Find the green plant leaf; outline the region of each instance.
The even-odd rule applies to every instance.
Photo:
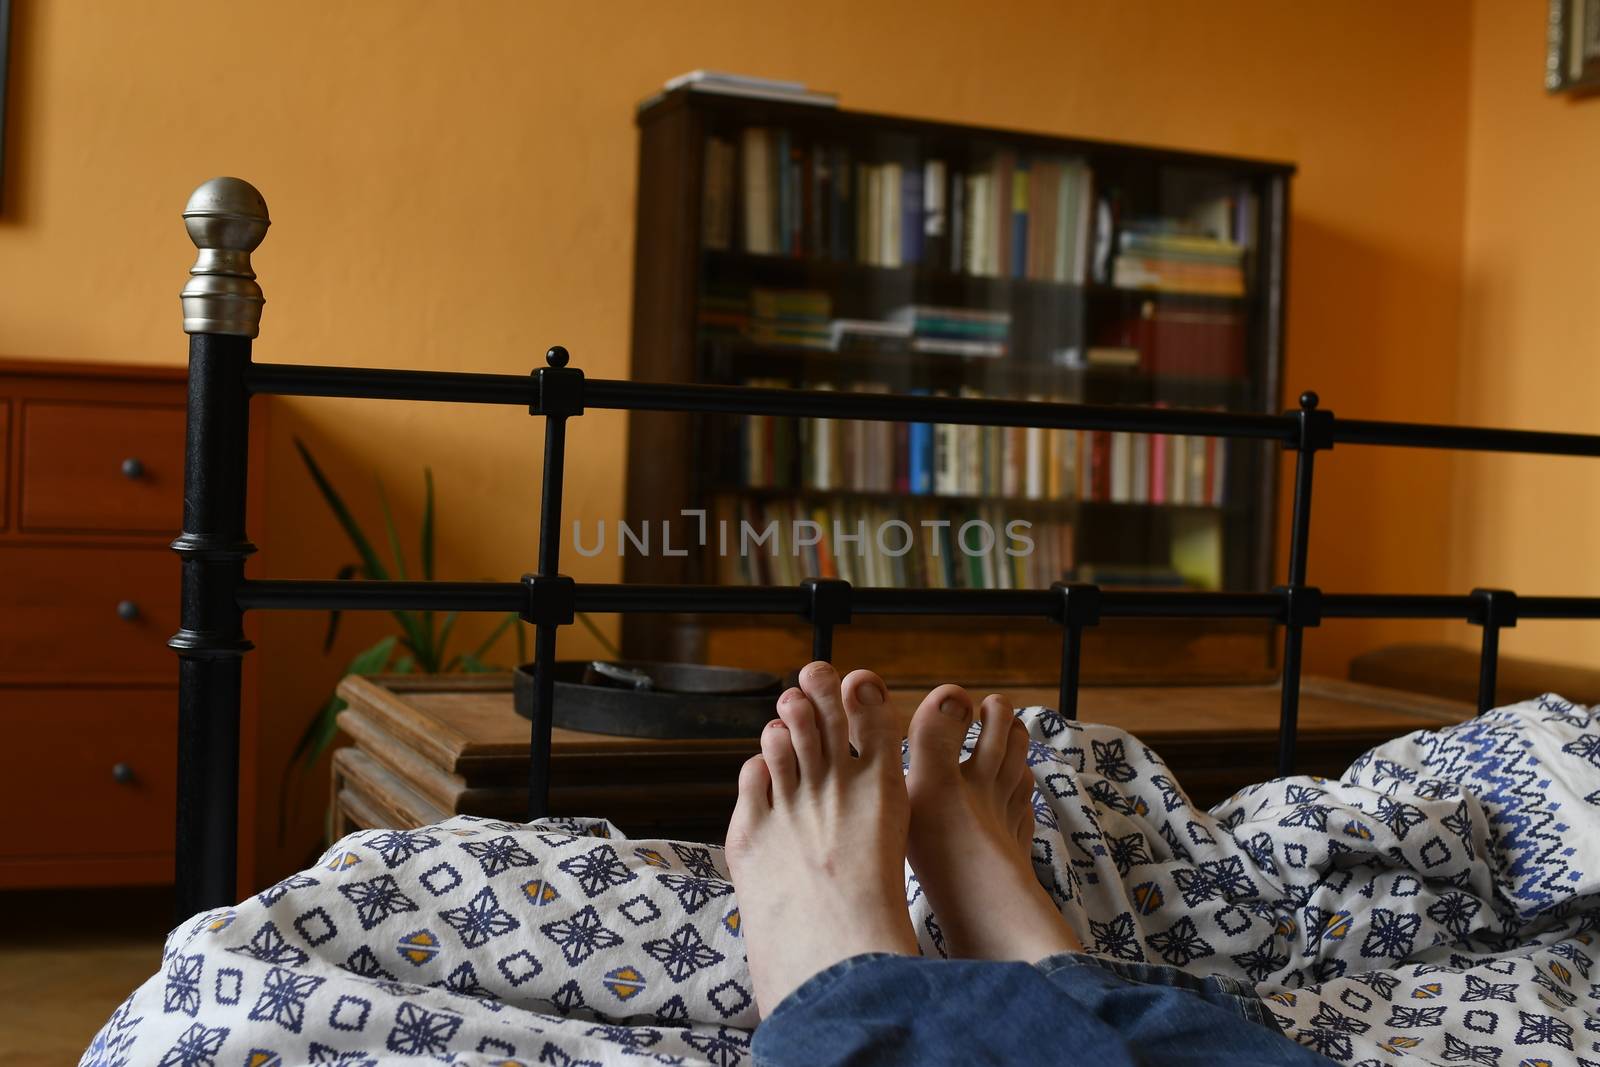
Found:
[[[396,572],[401,580],[407,580],[408,576],[404,553],[386,494],[381,479],[375,475],[374,479],[384,521],[386,533],[394,560]]]
[[[296,436],[294,444],[319,490],[360,557],[367,577],[376,580],[386,580],[389,574],[342,499],[327,478],[303,442]]]
[[[431,468],[424,466],[425,498],[420,533],[420,553],[423,578],[429,581],[434,579],[434,531],[435,513],[434,490]],[[430,659],[423,664],[425,671],[438,674],[445,651],[448,634],[448,626],[435,637],[435,612],[427,611],[422,614],[422,624],[432,643]]]
[[[461,664],[463,673],[489,673],[501,669],[495,666],[484,663],[475,656],[469,653],[461,656]]]
[[[411,656],[402,656],[389,666],[390,673],[403,674],[408,674],[413,672],[415,668],[415,662]]]
[[[300,739],[291,758],[291,762],[301,762],[303,770],[310,771],[337,733],[337,715],[347,704],[335,694],[325,703]],[[346,668],[346,675],[369,675],[381,672],[388,663],[394,651],[398,639],[391,634],[355,656]]]
[[[424,467],[425,497],[421,526],[421,549],[423,576],[424,580],[434,580],[434,529],[435,511],[434,486],[431,468]]]
[[[328,627],[326,632],[322,651],[325,656],[332,649],[340,622],[341,612],[337,610],[329,611]],[[348,580],[354,577],[359,571],[359,566],[355,564],[345,564],[336,574],[336,580]]]
[[[448,646],[448,642],[459,616],[458,612],[453,611],[446,614],[440,627],[439,635],[436,647],[438,658],[442,659]],[[435,668],[435,673],[439,672],[437,662]]]
[[[503,635],[512,623],[518,622],[519,616],[515,613],[509,613],[472,652],[462,656],[463,664],[468,660],[481,661],[483,657],[488,651]]]
[[[622,659],[621,653],[586,613],[576,612],[576,617],[596,640],[612,659]],[[519,636],[519,657],[523,653]]]
[[[347,706],[344,700],[335,694],[330,696],[314,716],[298,741],[279,785],[278,824],[278,841],[281,845],[285,839],[291,805],[290,786],[292,776],[290,771],[318,742],[325,732],[327,723],[337,723],[337,714]],[[302,765],[302,773],[308,773],[316,761],[313,757]]]
[[[296,436],[294,444],[319,490],[360,557],[365,577],[375,580],[388,580],[389,573],[342,499],[302,441]],[[405,645],[420,657],[425,656],[426,641],[421,634],[414,613],[398,611],[391,613],[405,632]]]

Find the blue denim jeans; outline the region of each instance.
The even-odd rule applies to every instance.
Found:
[[[1222,1064],[1232,1067],[1282,1067],[1329,1064],[1326,1059],[1284,1037],[1263,1005],[1246,984],[1222,977],[1200,978],[1167,966],[1124,963],[1072,952],[1056,955],[1034,964],[928,959],[877,953],[852,957],[816,975],[783,1000],[755,1032],[752,1052],[757,1067],[815,1067],[838,1064],[904,1065],[953,1064],[1082,1064],[1092,1066]]]

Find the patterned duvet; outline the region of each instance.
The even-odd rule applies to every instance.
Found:
[[[1368,1064],[1600,1064],[1600,990],[1593,931],[1600,926],[1600,722],[1588,710],[1549,695],[1440,731],[1416,733],[1368,752],[1338,781],[1297,776],[1250,788],[1208,812],[1194,808],[1159,759],[1132,736],[1109,727],[1072,723],[1041,707],[1020,712],[1035,742],[1035,869],[1091,952],[1251,980],[1290,1036],[1338,1062]],[[626,840],[608,823],[552,819],[525,825],[458,817],[418,831],[364,831],[341,840],[313,867],[232,908],[200,914],[168,936],[160,969],[118,1008],[85,1053],[82,1064],[239,1065],[446,1063],[452,1064],[747,1064],[755,1015],[732,890],[719,848],[674,842]],[[938,922],[908,872],[907,897],[925,954],[942,952]]]

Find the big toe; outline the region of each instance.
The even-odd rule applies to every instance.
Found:
[[[889,700],[887,687],[879,676],[868,670],[854,670],[843,681],[842,692],[851,743],[862,759],[877,760],[891,753],[898,761],[899,741],[903,734],[903,721]]]
[[[922,783],[942,783],[957,777],[962,744],[973,716],[971,697],[961,687],[954,685],[942,685],[930,692],[914,713],[908,728],[910,763],[908,771],[908,788],[920,789]]]

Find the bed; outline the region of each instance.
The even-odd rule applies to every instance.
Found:
[[[1337,419],[1308,392],[1294,413],[1270,415],[587,380],[559,347],[529,377],[252,363],[263,299],[248,258],[269,226],[265,202],[249,184],[224,177],[200,186],[183,216],[200,254],[182,296],[191,360],[184,525],[182,630],[171,640],[181,662],[177,889],[184,919],[167,940],[162,969],[118,1008],[84,1056],[84,1063],[375,1063],[430,1058],[460,1063],[745,1063],[755,1017],[731,887],[718,848],[694,843],[626,840],[609,822],[545,817],[556,631],[578,612],[712,611],[801,615],[813,626],[815,658],[827,658],[834,629],[858,615],[919,613],[1050,617],[1062,627],[1059,706],[1024,710],[1036,780],[1034,868],[1091,950],[1255,982],[1288,1034],[1337,1061],[1368,1063],[1581,1063],[1593,1049],[1592,929],[1600,923],[1600,857],[1586,840],[1600,828],[1600,726],[1590,711],[1555,696],[1492,710],[1499,630],[1524,618],[1600,618],[1600,599],[1478,590],[1460,596],[1327,593],[1307,582],[1314,459],[1338,445],[1423,447],[1600,456],[1600,436]],[[1123,591],[1065,582],[1046,590],[889,590],[811,579],[796,588],[689,588],[579,583],[558,573],[563,460],[568,422],[593,409],[637,409],[1124,430],[1275,441],[1296,454],[1287,584],[1257,593]],[[456,818],[419,831],[364,831],[338,842],[317,865],[242,903],[234,903],[239,686],[244,611],[286,609],[516,611],[536,627],[529,824]],[[243,506],[249,398],[267,393],[524,405],[545,424],[538,569],[515,583],[247,581]],[[1200,811],[1151,750],[1121,731],[1074,720],[1082,629],[1108,617],[1269,618],[1284,631],[1278,778]],[[1463,619],[1482,627],[1478,719],[1380,745],[1335,780],[1292,775],[1303,631],[1331,617]],[[925,953],[943,952],[937,921],[908,873],[907,896]]]

